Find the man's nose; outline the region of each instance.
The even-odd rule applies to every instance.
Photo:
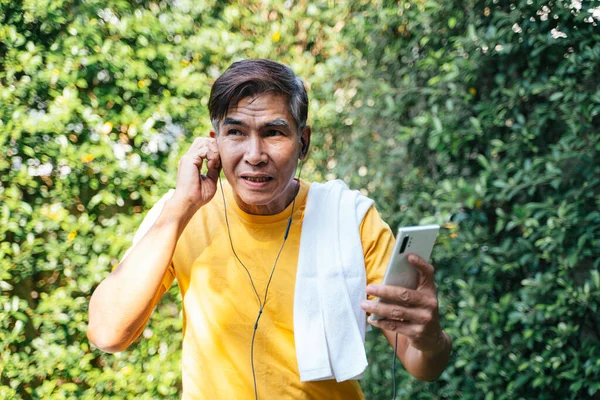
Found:
[[[249,137],[249,138],[246,144],[245,161],[252,165],[258,165],[267,162],[268,156],[265,151],[265,147],[262,138],[253,135]]]

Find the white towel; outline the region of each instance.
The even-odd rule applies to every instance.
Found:
[[[360,379],[368,364],[364,346],[366,323],[366,314],[360,307],[360,302],[366,298],[366,275],[363,250],[359,229],[361,222],[373,201],[356,191],[351,191],[341,179],[323,184],[313,183],[309,190],[302,229],[294,301],[294,325],[296,352],[301,382],[329,379],[335,379],[339,382],[351,379]]]

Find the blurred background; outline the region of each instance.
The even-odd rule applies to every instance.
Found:
[[[113,355],[103,354],[86,340],[87,306],[93,289],[121,259],[148,208],[175,184],[177,162],[196,136],[207,136],[210,126],[207,105],[211,84],[233,61],[262,56],[287,64],[306,81],[310,98],[309,122],[313,128],[313,144],[303,177],[316,180],[341,179],[374,199],[382,215],[391,226],[434,223],[444,226],[433,254],[443,325],[455,342],[451,363],[439,380],[431,384],[413,379],[400,367],[398,383],[399,398],[436,399],[586,399],[600,396],[600,0],[403,0],[294,1],[134,0],[0,0],[0,399],[132,398],[178,398],[181,392],[180,351],[182,323],[177,285],[164,297],[139,340],[127,351]],[[371,332],[367,342],[370,365],[362,385],[367,399],[391,399],[391,350],[379,332]]]

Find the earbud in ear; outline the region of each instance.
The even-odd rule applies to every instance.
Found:
[[[305,143],[304,139],[300,138],[300,141],[302,145],[301,151],[301,155],[303,156],[306,155],[308,149],[307,146],[306,141]]]

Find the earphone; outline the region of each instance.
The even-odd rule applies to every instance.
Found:
[[[307,144],[302,137],[301,139],[300,137],[300,141],[302,146],[301,151],[301,155],[304,156],[305,156],[308,150],[308,148]]]
[[[234,255],[237,260],[247,273],[249,279],[255,294],[259,303],[259,311],[256,320],[254,324],[250,351],[255,399],[258,400],[258,396],[254,363],[254,344],[259,322],[263,311],[266,305],[269,288],[280,256],[290,231],[291,226],[295,209],[295,204],[300,188],[298,190],[292,202],[292,208],[283,239],[283,241],[275,259],[265,290],[263,299],[261,299],[248,269],[243,263],[237,254],[233,245],[227,213],[227,209],[222,182],[219,175],[219,183],[223,200],[224,212],[228,235],[231,248]],[[298,176],[298,185],[300,185],[300,179],[303,163],[303,161],[300,157],[300,166]],[[304,156],[307,147],[304,141],[300,139],[303,146],[301,152],[302,156]],[[298,165],[296,165],[296,169],[298,169]]]

